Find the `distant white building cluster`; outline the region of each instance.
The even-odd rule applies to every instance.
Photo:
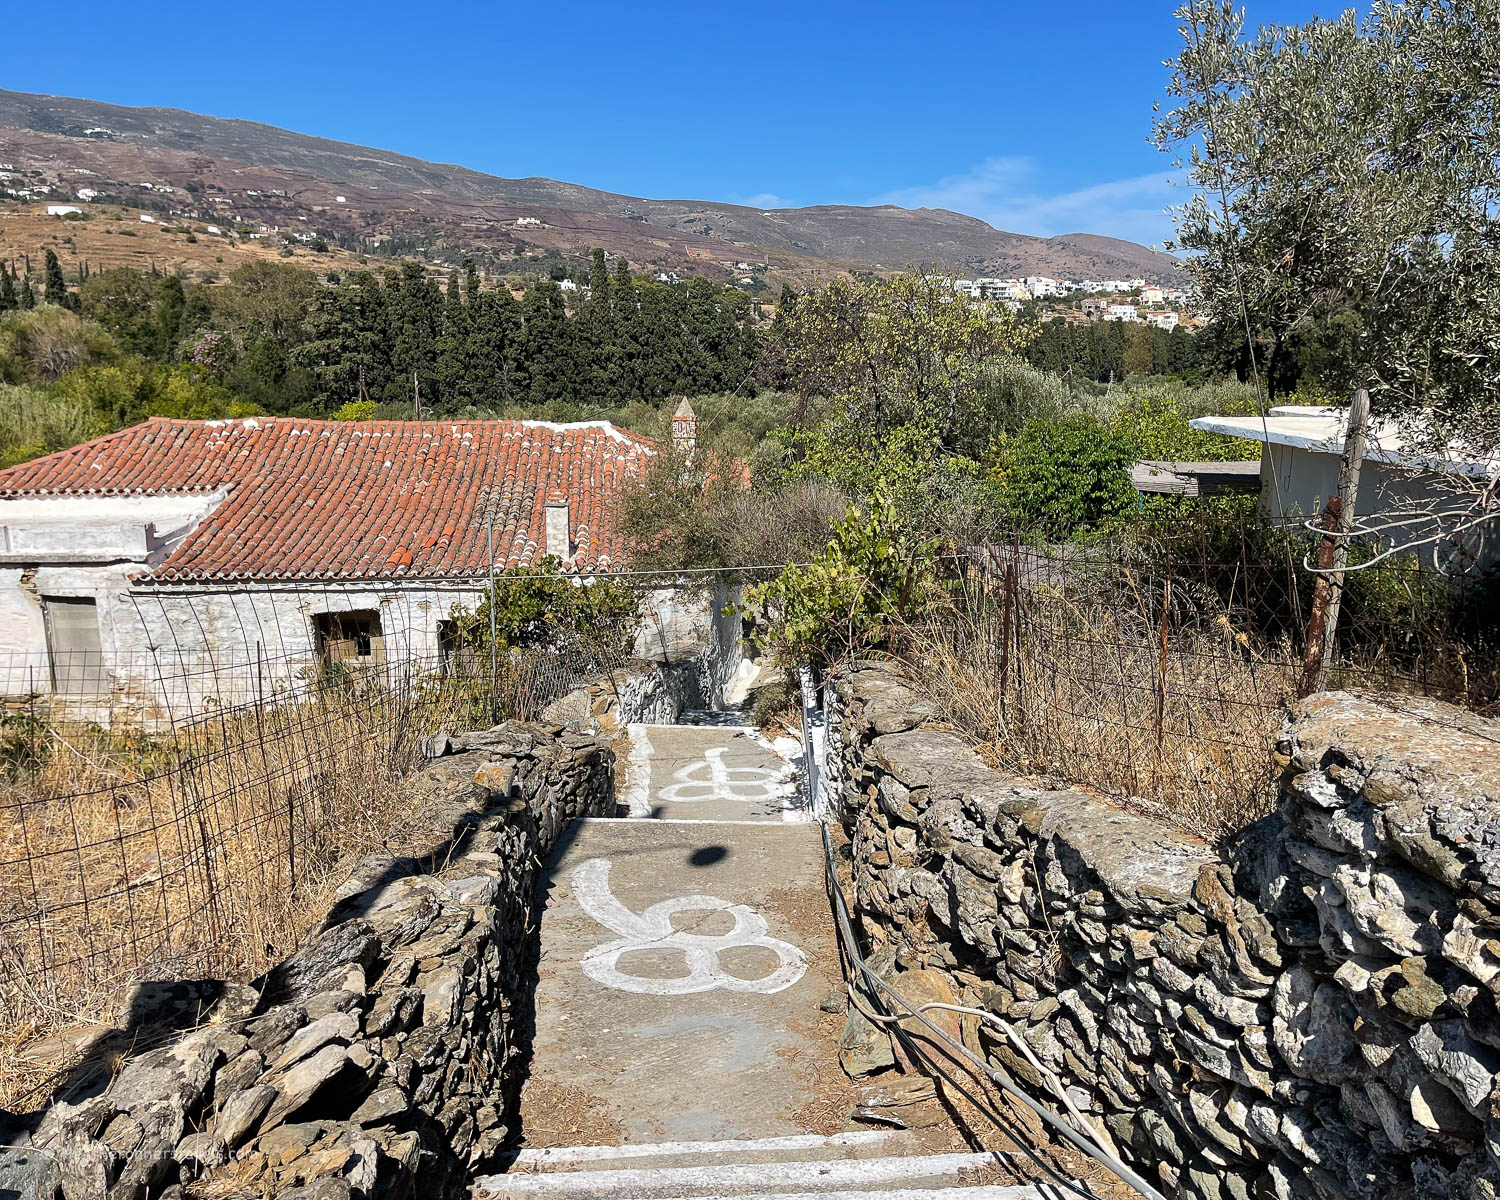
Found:
[[[1108,280],[1059,279],[1034,275],[1023,278],[948,278],[941,282],[955,293],[986,302],[1001,303],[1015,312],[1026,302],[1089,294],[1080,305],[1084,319],[1146,324],[1169,331],[1183,322],[1180,314],[1166,306],[1190,307],[1192,297],[1188,290],[1151,284],[1144,279]]]

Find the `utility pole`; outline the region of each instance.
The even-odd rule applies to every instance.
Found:
[[[421,412],[419,384],[417,371],[414,368],[413,375],[413,388],[415,419],[421,421]]]
[[[1304,666],[1299,695],[1306,696],[1322,688],[1334,653],[1347,558],[1349,533],[1353,527],[1361,467],[1367,440],[1369,416],[1369,395],[1365,387],[1355,389],[1349,409],[1344,449],[1341,460],[1337,496],[1330,500],[1323,517],[1324,534],[1319,556],[1317,576],[1304,656]]]

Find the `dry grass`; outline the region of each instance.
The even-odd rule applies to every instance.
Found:
[[[67,220],[45,214],[46,204],[4,200],[0,202],[0,258],[20,263],[28,255],[38,276],[46,249],[54,249],[71,281],[86,260],[92,273],[116,267],[183,273],[197,279],[224,277],[241,263],[256,260],[284,261],[322,273],[332,270],[348,271],[360,267],[360,256],[335,247],[324,253],[299,245],[291,257],[281,256],[281,246],[265,239],[253,240],[207,233],[208,223],[229,230],[225,219],[208,216],[202,219],[174,218],[156,213],[157,223],[139,221],[139,208],[84,204],[89,220]],[[197,241],[186,241],[190,230]]]
[[[426,733],[467,723],[473,691],[421,680],[394,687],[386,679],[350,677],[292,700],[199,720],[165,737],[125,737],[81,729],[43,729],[52,750],[32,776],[0,786],[0,1107],[41,1102],[69,1027],[114,1023],[126,984],[141,979],[252,978],[291,950],[324,908],[349,859],[398,844],[416,816],[399,782],[415,761]]]
[[[1212,604],[1168,587],[1141,588],[1127,575],[1089,597],[1062,583],[1003,594],[970,592],[944,617],[908,630],[909,658],[918,681],[953,725],[975,741],[990,764],[1019,773],[1042,775],[1089,787],[1213,843],[1271,810],[1275,799],[1270,758],[1283,708],[1292,696],[1298,673],[1288,647],[1255,649]]]

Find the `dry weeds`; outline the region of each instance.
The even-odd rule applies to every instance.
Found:
[[[620,1144],[624,1131],[620,1123],[606,1114],[606,1106],[599,1098],[576,1086],[566,1085],[545,1077],[531,1076],[523,1087],[521,1108],[524,1114],[524,1136],[527,1147],[560,1147]]]
[[[353,678],[290,701],[200,720],[164,738],[125,738],[87,729],[47,729],[55,748],[34,776],[0,786],[0,1108],[41,1103],[58,1067],[67,1067],[72,1028],[115,1024],[128,983],[142,979],[253,978],[291,950],[318,917],[351,858],[399,845],[415,814],[399,782],[416,760],[424,734],[461,723],[472,694],[420,682],[400,687]]]
[[[1127,586],[1090,600],[1061,587],[1035,589],[1008,605],[990,595],[968,600],[942,619],[908,630],[909,659],[917,680],[952,725],[976,742],[990,765],[1017,773],[1047,776],[1094,789],[1213,843],[1271,810],[1274,800],[1271,755],[1284,707],[1292,698],[1298,671],[1288,646],[1255,648],[1222,614],[1180,594]]]
[[[46,204],[0,201],[0,256],[11,261],[27,256],[39,264],[47,248],[54,250],[71,278],[86,260],[93,272],[119,267],[180,273],[199,279],[222,277],[244,262],[262,260],[287,262],[322,274],[330,270],[352,271],[360,266],[360,255],[334,247],[322,253],[300,245],[289,259],[281,255],[280,246],[268,240],[209,234],[206,228],[215,218],[198,219],[158,217],[155,223],[140,221],[138,208],[109,205],[85,206],[89,220],[67,220],[45,214]],[[187,242],[188,231],[194,231],[195,242]]]

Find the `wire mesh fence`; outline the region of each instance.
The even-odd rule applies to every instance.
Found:
[[[401,845],[417,815],[403,781],[421,754],[423,738],[436,731],[482,728],[506,718],[538,719],[550,703],[627,661],[628,628],[592,630],[567,642],[521,650],[433,638],[433,648],[387,634],[362,634],[347,623],[324,638],[301,616],[283,637],[213,649],[172,647],[127,654],[90,651],[0,659],[0,686],[7,696],[0,720],[0,1108],[21,1101],[47,1076],[28,1048],[50,1030],[106,1018],[120,1007],[127,985],[143,980],[253,977],[292,948],[318,913],[338,863]],[[285,653],[267,654],[266,643],[287,645]]]
[[[1050,775],[1128,800],[1214,841],[1270,810],[1275,800],[1271,755],[1285,708],[1298,695],[1314,592],[1297,531],[1256,524],[1155,531],[1123,540],[1036,547],[1018,539],[959,558],[944,582],[944,603],[908,631],[909,660],[948,718],[980,742],[996,764],[1025,773]],[[1500,700],[1500,624],[1484,581],[1438,576],[1412,561],[1391,560],[1347,577],[1339,636],[1324,686],[1432,696],[1484,711]]]

